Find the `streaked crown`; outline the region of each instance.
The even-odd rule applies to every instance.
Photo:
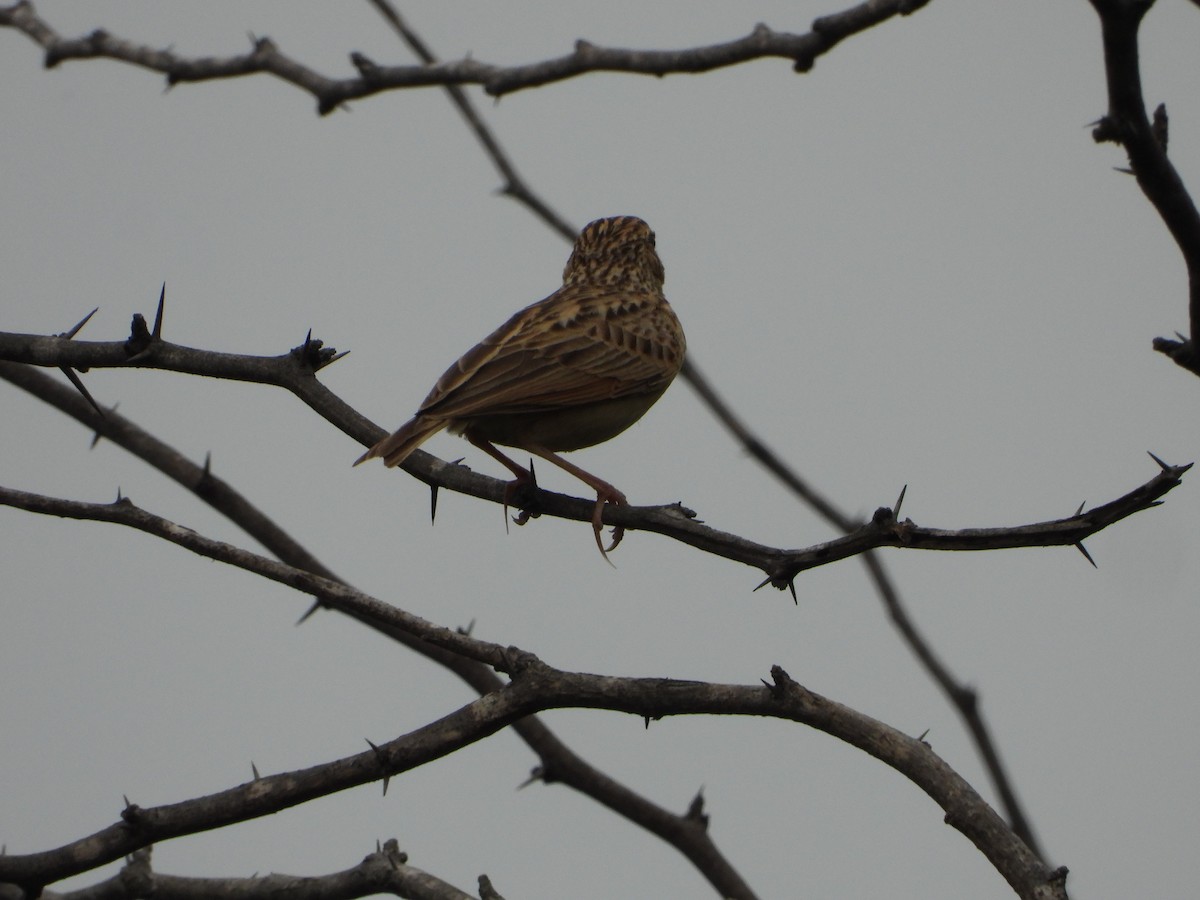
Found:
[[[655,235],[643,220],[632,215],[598,219],[585,226],[578,237],[563,274],[564,284],[590,284],[620,286],[633,290],[661,292],[665,277],[663,266],[655,250]]]

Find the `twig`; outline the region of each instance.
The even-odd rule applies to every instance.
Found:
[[[434,86],[478,84],[495,97],[596,72],[625,72],[659,77],[677,73],[701,73],[765,58],[789,59],[795,72],[809,71],[817,59],[845,38],[898,15],[907,15],[926,5],[929,0],[867,0],[847,10],[815,20],[812,31],[804,34],[777,32],[760,23],[746,37],[710,46],[671,50],[642,50],[602,47],[579,39],[573,52],[557,58],[509,67],[487,64],[468,57],[454,62],[415,66],[378,66],[359,55],[353,58],[359,69],[358,78],[336,79],[325,76],[288,57],[267,37],[256,38],[250,51],[240,56],[191,58],[127,41],[99,29],[78,38],[64,38],[35,13],[33,4],[25,0],[0,10],[0,26],[18,29],[45,49],[45,64],[48,69],[68,60],[108,58],[165,74],[168,85],[267,73],[309,92],[317,99],[319,112],[326,115],[348,101],[395,89]]]
[[[445,91],[505,181],[501,192],[523,204],[536,216],[547,224],[567,241],[573,241],[579,229],[569,223],[546,203],[542,198],[530,189],[477,111],[464,90],[459,85],[447,85]],[[419,35],[408,26],[389,0],[368,0],[389,23],[411,50],[427,65],[437,64],[438,60]],[[361,55],[355,59],[357,65]]]
[[[1183,368],[1200,376],[1200,215],[1179,174],[1168,158],[1166,144],[1167,118],[1164,106],[1157,108],[1153,122],[1148,118],[1141,83],[1138,46],[1138,31],[1143,17],[1153,4],[1152,0],[1090,0],[1101,20],[1108,98],[1108,111],[1096,124],[1092,135],[1097,142],[1115,142],[1124,146],[1129,158],[1130,168],[1147,199],[1151,202],[1179,247],[1187,268],[1189,283],[1188,307],[1190,334],[1177,339],[1155,338],[1153,348],[1165,354]]]

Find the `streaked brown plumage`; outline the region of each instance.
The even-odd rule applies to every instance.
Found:
[[[388,467],[399,465],[428,438],[445,428],[463,436],[502,463],[517,477],[510,490],[533,481],[529,472],[499,451],[494,444],[521,449],[549,460],[588,484],[598,493],[592,524],[601,553],[605,553],[600,537],[603,503],[627,504],[624,494],[556,454],[605,442],[636,422],[665,391],[682,366],[686,345],[681,325],[662,293],[664,270],[654,248],[654,234],[640,218],[624,216],[596,220],[583,228],[565,268],[562,287],[548,297],[520,311],[463,356],[442,375],[413,418],[362,455],[355,464],[380,456]]]

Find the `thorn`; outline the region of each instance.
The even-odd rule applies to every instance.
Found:
[[[318,599],[300,618],[296,623],[296,626],[301,625],[307,620],[321,607],[321,603]]]
[[[540,766],[532,768],[530,776],[517,786],[516,790],[521,790],[537,782],[544,780],[545,769]]]
[[[1167,464],[1161,459],[1153,453],[1147,450],[1148,455],[1158,464],[1163,471],[1168,471],[1171,467]]]
[[[160,293],[152,335],[152,340],[161,341],[165,295],[165,282],[164,280]]]
[[[253,776],[253,780],[257,781],[261,779],[260,774],[253,760],[252,759],[251,764]]]
[[[900,514],[900,510],[907,491],[907,483],[902,488],[894,507],[894,516],[898,521]]]
[[[765,579],[754,588],[753,588],[752,592],[756,592],[764,586],[772,582],[772,576],[767,575],[769,576]]]
[[[1084,546],[1082,542],[1079,542],[1074,545],[1093,566],[1093,567],[1098,569],[1097,565],[1089,553]]]
[[[927,728],[926,730],[922,732],[920,736],[918,736],[917,740],[922,743],[925,743],[925,739],[928,735],[930,733],[930,729]]]
[[[344,357],[349,355],[351,351],[347,350],[337,354],[324,363],[322,369],[331,365]]]
[[[375,754],[381,766],[386,766],[386,759],[378,746],[368,739],[365,739]],[[386,797],[391,775],[385,774],[382,783],[382,794]]]
[[[431,496],[431,525],[435,524],[437,508],[439,486],[436,484],[430,484]]]
[[[1077,518],[1082,512],[1086,503],[1086,500],[1082,501],[1074,515]]]
[[[796,591],[794,585],[794,577],[788,581],[788,587],[790,591],[793,598],[794,603],[798,608],[798,600]]]
[[[89,449],[94,449],[102,439],[103,435],[98,431],[95,431]],[[115,413],[119,405],[119,402],[113,405],[110,410],[111,412]]]
[[[312,342],[312,330],[313,329],[309,328],[306,335],[303,345],[306,351],[309,348]]]
[[[651,722],[651,717],[647,715],[643,717],[644,719],[644,730],[648,730]]]
[[[115,503],[120,504],[124,499],[120,486],[118,486],[117,495]]]
[[[71,367],[63,366],[59,368],[88,402],[100,417],[104,419],[104,412],[83,384],[79,377]]]
[[[211,477],[211,451],[206,451],[206,455],[202,472],[202,476],[205,478]]]
[[[59,337],[71,339],[81,330],[100,308],[96,307],[86,315],[72,328],[67,331],[60,334]]]
[[[466,636],[471,636],[477,620],[473,617],[466,627],[459,626],[456,630],[459,634]]]

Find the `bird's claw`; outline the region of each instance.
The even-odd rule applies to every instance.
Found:
[[[608,553],[614,550],[620,543],[624,536],[625,528],[619,525],[612,527],[612,543],[605,549],[601,535],[603,528],[603,510],[606,502],[612,502],[614,506],[627,504],[623,495],[608,497],[601,495],[597,499],[592,518],[592,523],[595,540],[598,548],[605,561],[610,565],[614,565],[608,557]]]
[[[526,477],[520,477],[507,483],[504,494],[503,503],[503,511],[507,534],[509,517],[508,512],[510,505],[516,506],[519,510],[519,515],[511,517],[512,522],[519,526],[523,526],[532,518],[539,517],[541,513],[536,504],[537,493],[539,489],[536,480],[531,461],[531,465]]]

